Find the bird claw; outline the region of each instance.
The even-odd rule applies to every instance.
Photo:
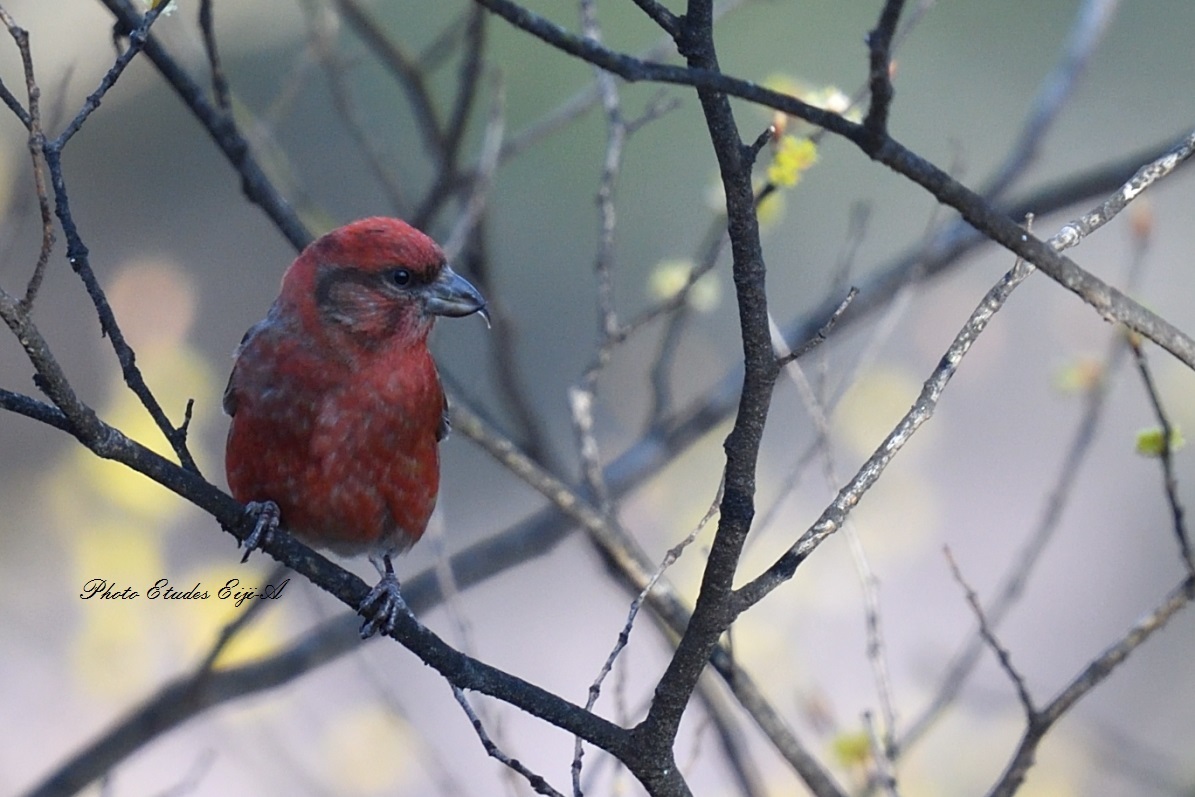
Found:
[[[246,562],[251,552],[261,547],[280,526],[280,510],[276,503],[268,500],[263,502],[253,501],[246,504],[246,514],[257,519],[253,531],[238,545],[246,550],[242,558],[242,563]]]
[[[414,621],[414,617],[400,593],[399,582],[391,569],[387,558],[387,571],[358,607],[357,613],[365,618],[360,630],[361,639],[368,639],[380,630],[385,635],[390,635],[398,625],[399,616],[405,615]]]

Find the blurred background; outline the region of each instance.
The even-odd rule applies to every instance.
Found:
[[[974,620],[941,552],[946,544],[983,600],[998,590],[1042,518],[1095,381],[1110,379],[1110,395],[1056,530],[999,634],[1038,701],[1045,702],[1182,578],[1157,460],[1134,453],[1138,430],[1157,424],[1135,372],[1101,370],[1116,330],[1043,275],[1032,276],[968,355],[933,419],[901,454],[852,517],[878,586],[898,736],[922,715]],[[13,414],[0,415],[0,754],[0,792],[23,793],[171,679],[193,671],[238,610],[225,601],[80,600],[84,583],[96,577],[141,591],[164,577],[176,588],[270,581],[264,557],[240,566],[234,543],[210,518],[144,478],[94,458],[61,433]],[[221,393],[241,333],[264,315],[295,252],[260,210],[243,200],[238,176],[149,62],[139,56],[65,151],[64,166],[76,224],[149,384],[174,421],[194,398],[191,446],[206,477],[223,487]],[[155,740],[111,773],[103,794],[526,794],[483,751],[446,684],[399,645],[373,642],[280,687],[211,711]],[[546,440],[545,460],[571,483],[579,471],[566,394],[596,358],[596,202],[607,127],[596,106],[498,167],[482,226],[489,294],[508,320],[499,342],[476,318],[439,324],[433,346],[447,379],[516,440]],[[366,214],[410,214],[436,175],[404,92],[335,9],[321,0],[214,2],[217,35],[240,126],[270,175],[316,234]],[[959,0],[931,5],[897,52],[892,134],[969,185],[981,185],[1006,155],[1085,2],[1048,0],[1025,6]],[[880,710],[866,649],[863,592],[846,538],[839,535],[734,627],[735,656],[847,787],[864,785],[863,712]],[[770,308],[780,324],[797,319],[916,248],[932,223],[948,218],[925,193],[831,136],[822,139],[815,163],[765,213]],[[484,660],[580,703],[625,621],[630,598],[581,534],[420,615],[431,628]],[[1025,794],[1181,794],[1194,792],[1195,618],[1182,613],[1056,728],[1031,771]],[[1177,138],[1193,127],[1195,5],[1183,0],[1122,4],[1013,196]],[[1013,260],[989,246],[837,334],[803,365],[838,400],[829,416],[835,478],[841,486],[902,416],[970,311]],[[713,156],[695,95],[685,89],[619,84],[625,117],[665,100],[678,105],[630,136],[616,190],[615,306],[626,321],[658,302],[701,249],[721,202]],[[866,81],[865,37],[882,3],[740,2],[717,26],[722,69],[749,80],[851,95]],[[1188,333],[1195,331],[1191,174],[1182,172],[1148,193],[1146,206],[1104,228],[1072,254],[1081,265],[1117,286],[1141,270],[1131,294]],[[976,792],[998,777],[1022,729],[1023,715],[1008,681],[987,652],[957,700],[900,761],[901,790],[914,795]],[[833,494],[821,460],[797,469],[817,430],[794,382],[780,382],[759,467],[759,522],[743,559],[743,581],[765,568],[817,517]],[[60,131],[114,60],[111,15],[95,0],[18,1],[3,6],[29,33],[47,130]],[[34,315],[79,393],[109,422],[162,451],[164,444],[130,392],[59,243]],[[592,83],[593,71],[495,19],[486,19],[482,88],[461,156],[475,162],[497,89],[508,136],[534,126]],[[541,509],[541,498],[458,433],[445,442],[441,505],[428,538],[400,562],[405,578]],[[690,532],[716,497],[725,423],[620,502],[620,521],[655,560]],[[734,370],[741,349],[726,257],[694,292],[671,374],[674,407],[689,406]],[[650,377],[665,326],[654,322],[617,349],[597,380],[596,436],[607,461],[639,442],[652,401]],[[23,126],[0,113],[0,286],[19,293],[32,272],[40,233]],[[327,596],[295,580],[217,660],[225,668],[264,656],[345,611]],[[565,789],[573,739],[514,710],[479,699],[490,732],[505,750]],[[597,709],[620,722],[637,720],[668,657],[668,642],[642,617]],[[464,23],[468,2],[365,3],[385,33],[415,56]],[[739,794],[698,705],[692,706],[677,756],[699,794]],[[210,84],[193,0],[157,22],[154,33],[205,88]],[[1195,375],[1156,347],[1146,347],[1163,399],[1181,428],[1195,429]],[[605,43],[634,54],[659,42],[659,32],[632,3],[599,7]],[[800,793],[798,782],[746,718],[737,717],[766,794]],[[12,336],[0,336],[0,387],[36,395],[29,364]],[[634,781],[592,751],[586,759],[591,793],[641,793]],[[691,599],[695,595],[712,524],[667,575]],[[432,98],[449,108],[461,58],[426,61]],[[401,197],[379,180],[343,112],[347,101]],[[21,98],[23,78],[15,46],[0,42],[0,79]],[[771,113],[736,102],[742,137],[751,141],[772,121]],[[512,375],[535,423],[529,429],[502,396],[499,368]],[[576,4],[540,1],[525,4],[576,30]],[[1042,238],[1099,200],[1034,220]],[[1176,455],[1180,497],[1195,501],[1189,450]],[[460,212],[450,203],[426,228],[443,242]],[[862,234],[851,224],[863,202],[869,217]],[[365,560],[344,563],[372,581]]]

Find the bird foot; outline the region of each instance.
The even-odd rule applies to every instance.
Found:
[[[278,528],[280,523],[280,510],[276,503],[267,500],[260,502],[256,501],[250,502],[246,505],[246,514],[257,519],[253,531],[238,546],[244,548],[245,552],[242,558],[242,563],[246,562],[251,552],[265,543]]]
[[[414,621],[414,617],[400,593],[399,582],[394,574],[387,556],[386,563],[387,571],[359,606],[357,613],[366,618],[360,629],[361,639],[368,639],[380,630],[385,635],[391,634],[397,628],[399,617],[405,615]]]

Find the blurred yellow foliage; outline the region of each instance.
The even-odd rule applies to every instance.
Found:
[[[1099,359],[1092,357],[1081,357],[1057,370],[1054,379],[1054,386],[1060,392],[1065,394],[1084,393],[1091,391],[1100,385],[1105,375],[1104,363]]]
[[[843,116],[853,122],[859,122],[861,118],[860,112],[845,93],[833,85],[815,86],[794,76],[783,73],[774,73],[763,81],[763,87],[794,97],[805,103]],[[801,120],[777,111],[772,114],[772,123],[778,136],[791,132],[790,127],[802,135],[807,135],[818,128]]]
[[[98,594],[79,602],[80,627],[71,652],[80,684],[93,692],[120,699],[139,693],[166,669],[176,668],[181,639],[176,632],[187,625],[171,622],[177,618],[202,617],[206,612],[228,612],[217,600],[177,602],[149,599],[146,592],[160,579],[167,578],[172,587],[187,589],[170,569],[163,545],[170,527],[188,507],[186,503],[172,493],[124,465],[99,458],[77,446],[41,481],[53,527],[60,528],[76,590],[89,583],[110,586],[109,593],[125,596],[104,598]],[[198,416],[189,431],[191,440],[199,439],[202,422],[218,404],[218,382],[209,365],[188,342],[195,307],[193,286],[184,272],[168,264],[149,261],[127,265],[115,274],[108,289],[109,302],[136,352],[140,372],[173,423],[180,424],[189,398],[208,414]],[[113,361],[107,399],[96,408],[100,417],[129,437],[168,458],[176,459],[167,441],[137,397],[127,387]]]
[[[86,619],[72,645],[72,667],[78,684],[93,695],[100,695],[117,703],[145,694],[147,685],[154,682],[161,663],[155,656],[156,634],[151,633],[153,610],[143,600],[98,603],[99,598],[92,598],[84,615]]]
[[[767,170],[767,178],[770,183],[782,188],[791,188],[797,184],[802,174],[817,162],[817,147],[810,139],[786,135],[777,142],[773,159]]]
[[[414,774],[411,765],[418,754],[419,742],[406,723],[392,712],[379,705],[369,704],[347,709],[325,728],[320,748],[329,770],[328,774],[339,794],[395,793]]]
[[[238,564],[229,563],[202,568],[179,578],[179,587],[186,590],[198,582],[209,594],[208,599],[191,601],[185,611],[181,612],[179,629],[185,636],[184,643],[187,656],[193,660],[208,653],[223,629],[250,607],[256,598],[246,599],[237,607],[236,593],[254,590],[258,595],[267,584],[275,588],[290,574],[272,580],[267,568],[242,567]],[[221,650],[213,665],[218,669],[237,666],[261,659],[279,650],[284,638],[284,615],[280,610],[296,590],[288,584],[278,600],[267,600],[268,605]],[[223,597],[218,591],[230,584],[229,596]]]
[[[112,502],[144,523],[163,523],[183,507],[180,499],[168,490],[122,464],[98,458],[78,447],[74,453],[79,474],[90,491]],[[140,358],[145,379],[161,405],[177,426],[180,422],[188,399],[194,398],[204,407],[214,407],[216,379],[208,363],[192,348],[181,346],[174,350]],[[141,444],[173,461],[177,460],[165,438],[136,396],[121,383],[114,387],[114,395],[101,414],[105,421]]]
[[[870,738],[866,732],[862,730],[840,733],[831,740],[831,752],[837,764],[848,769],[855,769],[868,766],[872,758]]]
[[[652,298],[663,301],[673,298],[686,287],[694,268],[693,261],[686,259],[667,259],[658,263],[649,276],[648,291]],[[707,312],[715,308],[720,300],[720,289],[716,280],[708,272],[696,280],[690,288],[686,300],[689,306],[700,312]]]
[[[921,384],[905,370],[888,367],[877,367],[860,375],[843,396],[833,418],[837,438],[847,443],[852,451],[859,455],[870,455],[908,410],[920,391]]]

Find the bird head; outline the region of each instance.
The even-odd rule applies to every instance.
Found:
[[[278,306],[296,313],[302,326],[313,335],[343,337],[366,349],[423,342],[427,337],[436,316],[460,317],[478,313],[489,322],[484,299],[471,283],[450,269],[439,246],[424,234],[399,219],[376,217],[352,222],[321,237],[304,250],[284,275]]]

